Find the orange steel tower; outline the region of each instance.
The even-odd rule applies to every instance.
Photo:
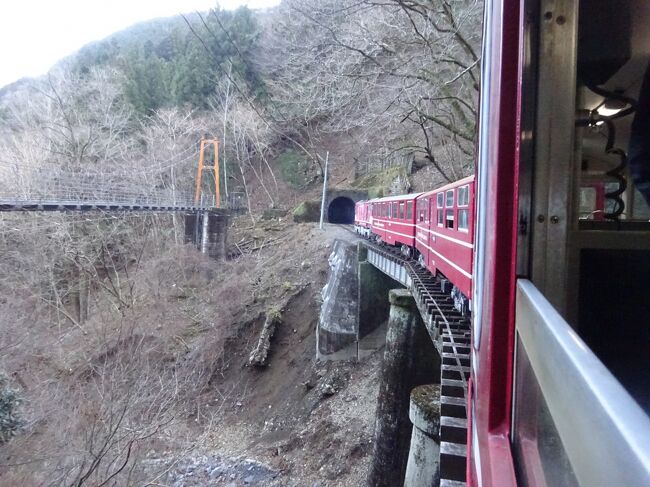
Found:
[[[214,170],[215,188],[215,208],[221,208],[220,193],[220,177],[218,153],[218,139],[207,139],[203,137],[200,144],[200,150],[196,181],[195,198],[195,204],[199,205],[201,200],[202,186],[203,169]],[[214,161],[212,166],[205,166],[205,149],[211,145],[214,147]]]

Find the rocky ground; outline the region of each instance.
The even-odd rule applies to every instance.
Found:
[[[334,239],[355,239],[353,235],[340,227],[328,225],[323,232],[313,224],[291,224],[279,217],[251,229],[243,219],[237,222],[230,237],[231,250],[258,252],[269,242],[278,252],[270,263],[272,276],[280,286],[288,280],[296,290],[282,309],[282,322],[273,338],[268,365],[263,368],[246,366],[250,346],[230,349],[242,373],[223,378],[220,386],[224,388],[233,377],[246,384],[247,394],[233,399],[226,409],[219,423],[205,437],[200,450],[190,452],[166,476],[171,485],[219,485],[300,486],[327,487],[363,485],[371,451],[374,416],[381,353],[375,352],[359,362],[319,362],[315,360],[315,331],[319,307],[320,291],[327,276],[327,258]],[[287,262],[295,261],[292,271],[286,272]],[[241,339],[239,344],[250,343],[255,339]],[[291,242],[285,249],[281,242]],[[260,329],[251,329],[253,336]]]
[[[10,373],[25,402],[22,411],[27,421],[24,432],[0,448],[0,485],[67,485],[96,450],[90,432],[104,435],[108,419],[123,406],[129,415],[118,432],[136,442],[128,460],[130,470],[122,470],[114,485],[197,486],[201,485],[342,487],[364,485],[371,449],[381,351],[367,354],[361,362],[316,362],[315,332],[320,308],[321,290],[328,276],[328,259],[335,239],[355,240],[355,235],[340,226],[328,225],[321,231],[315,223],[296,224],[281,210],[254,221],[247,214],[236,218],[230,230],[229,260],[223,263],[213,262],[185,245],[150,253],[129,278],[128,296],[132,303],[128,309],[117,309],[96,290],[88,321],[81,327],[58,324],[19,294],[3,305],[2,312],[15,314],[16,319],[4,319],[6,336],[25,337],[12,344],[11,353],[2,355],[2,368]],[[262,366],[250,364],[250,358],[269,316],[279,317]],[[124,459],[125,446],[117,440],[111,447],[93,486],[101,484]],[[101,387],[115,387],[114,403],[106,403]],[[38,319],[28,321],[30,305]]]

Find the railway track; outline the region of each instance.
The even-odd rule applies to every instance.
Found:
[[[466,485],[467,425],[468,382],[470,373],[471,332],[469,317],[463,315],[454,308],[454,303],[448,292],[442,290],[448,284],[437,276],[433,276],[428,270],[420,266],[416,260],[404,256],[398,250],[376,244],[360,237],[360,240],[368,250],[380,256],[384,260],[368,259],[379,269],[386,272],[382,267],[382,262],[387,261],[399,266],[407,273],[407,278],[398,280],[412,292],[426,328],[441,358],[440,435],[440,487],[460,487]],[[347,230],[357,235],[350,226],[340,225]]]

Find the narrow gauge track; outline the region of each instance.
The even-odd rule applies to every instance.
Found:
[[[360,241],[371,251],[378,254],[386,260],[397,264],[404,268],[410,278],[406,280],[415,300],[426,328],[441,358],[440,399],[440,487],[460,487],[466,485],[467,419],[468,380],[470,373],[470,344],[471,340],[470,319],[455,310],[453,300],[448,293],[443,292],[444,283],[438,276],[434,276],[414,259],[405,257],[399,250],[376,244],[359,236]],[[357,235],[349,225],[339,225],[347,230]]]

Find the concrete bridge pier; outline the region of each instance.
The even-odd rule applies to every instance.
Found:
[[[434,487],[439,485],[440,479],[440,467],[439,463],[440,451],[440,385],[432,384],[415,387],[411,392],[409,415],[413,427],[404,487]]]
[[[221,260],[226,258],[227,244],[228,214],[224,212],[207,211],[196,212],[185,214],[185,242],[194,244],[200,251],[212,258]]]
[[[431,343],[411,292],[405,289],[392,289],[389,294],[390,310],[375,423],[375,439],[373,457],[367,481],[368,487],[392,487],[404,485],[412,432],[412,426],[409,419],[410,393],[415,386],[434,381],[439,375],[439,360],[434,364],[435,353],[431,351]]]

